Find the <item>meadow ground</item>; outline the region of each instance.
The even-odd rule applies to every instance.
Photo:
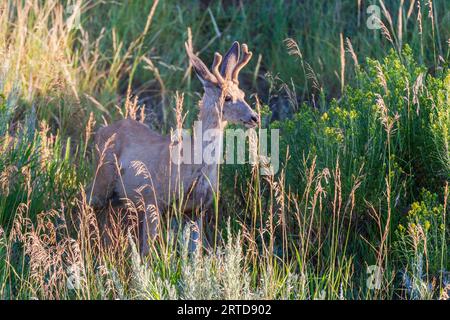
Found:
[[[450,292],[450,226],[449,212],[450,149],[450,2],[446,0],[356,1],[333,0],[301,1],[282,0],[228,1],[175,1],[3,0],[0,7],[0,299],[424,299],[448,299]],[[184,126],[189,127],[196,118],[202,87],[190,68],[183,42],[190,41],[209,64],[215,51],[224,52],[234,40],[247,43],[255,55],[239,78],[250,102],[260,114],[263,128],[280,129],[280,171],[273,176],[261,175],[259,165],[222,165],[219,190],[214,201],[214,251],[188,254],[185,231],[168,228],[170,221],[181,218],[180,205],[174,203],[165,214],[159,236],[148,257],[141,259],[131,234],[122,226],[121,213],[117,211],[108,232],[113,244],[106,247],[101,240],[101,219],[106,213],[95,213],[86,200],[84,189],[95,174],[93,136],[98,127],[125,117],[139,117],[157,131],[167,135],[184,113]],[[81,216],[81,225],[74,230],[71,216],[75,213]]]

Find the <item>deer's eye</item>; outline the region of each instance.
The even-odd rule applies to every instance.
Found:
[[[228,102],[229,102],[233,99],[232,98],[230,95],[226,95],[225,97],[225,101]]]

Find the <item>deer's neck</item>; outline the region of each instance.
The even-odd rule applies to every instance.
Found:
[[[202,122],[203,132],[210,130],[218,130],[222,133],[227,123],[222,119],[221,112],[220,108],[218,104],[219,102],[215,100],[211,99],[205,94],[200,102],[200,111],[198,120]]]
[[[194,145],[202,144],[202,162],[199,168],[198,172],[202,177],[206,176],[208,179],[209,188],[213,187],[215,192],[217,190],[217,186],[219,170],[219,164],[222,163],[223,135],[224,129],[227,123],[222,119],[220,107],[217,105],[217,101],[208,98],[205,94],[200,102],[200,113],[198,119],[201,125],[201,136],[194,134]],[[197,140],[199,139],[203,140],[200,142]]]

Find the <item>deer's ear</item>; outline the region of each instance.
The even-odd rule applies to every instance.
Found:
[[[240,50],[239,42],[235,41],[225,56],[221,67],[221,73],[224,78],[226,78],[230,79],[233,71],[239,60]]]
[[[192,49],[188,44],[186,41],[185,45],[186,51],[197,76],[200,80],[204,86],[208,86],[217,84],[217,80],[215,76],[209,71],[208,67],[204,64],[202,60],[193,53]]]

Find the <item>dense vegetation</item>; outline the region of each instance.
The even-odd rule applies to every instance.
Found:
[[[6,0],[0,6],[0,298],[160,299],[171,298],[373,299],[447,299],[450,292],[450,232],[448,190],[450,175],[450,3],[444,0],[390,1],[235,1],[38,1]],[[92,135],[102,124],[146,113],[145,122],[155,130],[168,134],[177,121],[175,109],[184,94],[185,127],[195,120],[201,86],[189,68],[183,44],[189,40],[208,63],[216,51],[224,52],[234,39],[247,43],[255,56],[242,73],[241,86],[264,120],[262,127],[280,129],[280,171],[274,176],[261,176],[259,165],[223,165],[220,190],[215,203],[215,251],[187,254],[185,231],[168,228],[170,217],[181,217],[178,205],[168,211],[159,237],[149,257],[141,260],[131,235],[122,226],[120,211],[111,229],[112,247],[101,242],[99,222],[84,195],[84,188],[94,175]],[[380,7],[380,29],[367,28],[367,9],[372,3]],[[80,232],[74,232],[71,219],[74,212],[82,215]]]

